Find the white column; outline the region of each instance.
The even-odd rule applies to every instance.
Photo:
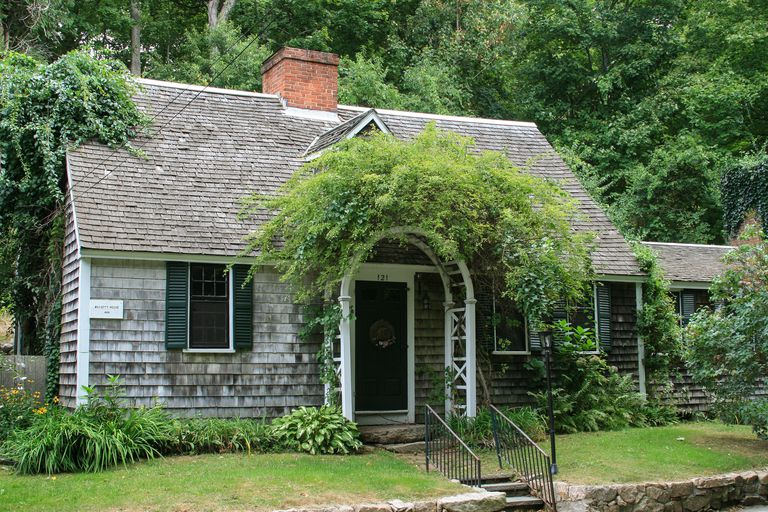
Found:
[[[453,373],[453,347],[452,332],[453,328],[452,313],[450,310],[455,306],[453,302],[443,302],[445,314],[445,326],[444,324],[445,334],[444,361],[444,369],[449,370],[444,372],[445,412],[445,416],[451,415],[453,406],[451,397],[452,383],[448,380]]]
[[[89,386],[90,356],[90,308],[91,286],[91,262],[90,258],[81,258],[79,264],[78,297],[77,351],[76,368],[76,401],[77,405],[81,405],[85,403],[85,399],[86,393],[82,386]]]
[[[465,320],[467,379],[466,400],[466,416],[475,418],[477,409],[477,372],[476,349],[476,307],[477,299],[465,299]]]
[[[647,393],[646,384],[645,359],[645,348],[643,338],[638,331],[637,343],[638,347],[638,371],[639,391],[645,397]],[[643,298],[642,283],[635,283],[635,288],[636,310],[638,320],[643,308]]]
[[[341,306],[342,317],[340,323],[341,379],[341,389],[342,411],[344,417],[350,420],[354,420],[352,378],[351,343],[351,321],[350,323],[351,312],[350,303],[351,297],[347,295],[343,295],[338,298]]]

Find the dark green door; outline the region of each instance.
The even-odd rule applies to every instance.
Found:
[[[357,281],[355,292],[355,358],[356,368],[355,389],[356,411],[390,411],[407,409],[407,289],[406,283],[397,283],[366,281]]]

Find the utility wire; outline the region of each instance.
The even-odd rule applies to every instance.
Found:
[[[201,89],[179,110],[159,128],[155,131],[154,136],[160,133],[193,102],[203,93],[241,56],[252,46],[271,25],[274,21],[273,17],[259,32],[254,35],[242,50]],[[124,160],[84,190],[81,194],[85,195],[94,187],[120,168],[126,161]],[[99,162],[94,167],[83,179],[84,180],[91,176],[104,163],[114,156],[118,150],[116,149],[109,155]],[[159,112],[150,120],[154,120],[185,92],[189,91],[189,87],[177,93],[179,94]],[[244,39],[244,35],[225,51],[214,64],[219,60],[225,56],[227,52]],[[148,137],[146,141],[134,149],[139,150],[151,141],[152,137]]]

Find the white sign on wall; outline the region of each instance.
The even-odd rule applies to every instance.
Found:
[[[90,318],[99,319],[123,319],[123,300],[90,300]]]

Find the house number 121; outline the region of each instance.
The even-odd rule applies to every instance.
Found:
[[[389,278],[388,274],[378,274],[377,276],[377,280],[380,281],[388,281],[389,279]]]

